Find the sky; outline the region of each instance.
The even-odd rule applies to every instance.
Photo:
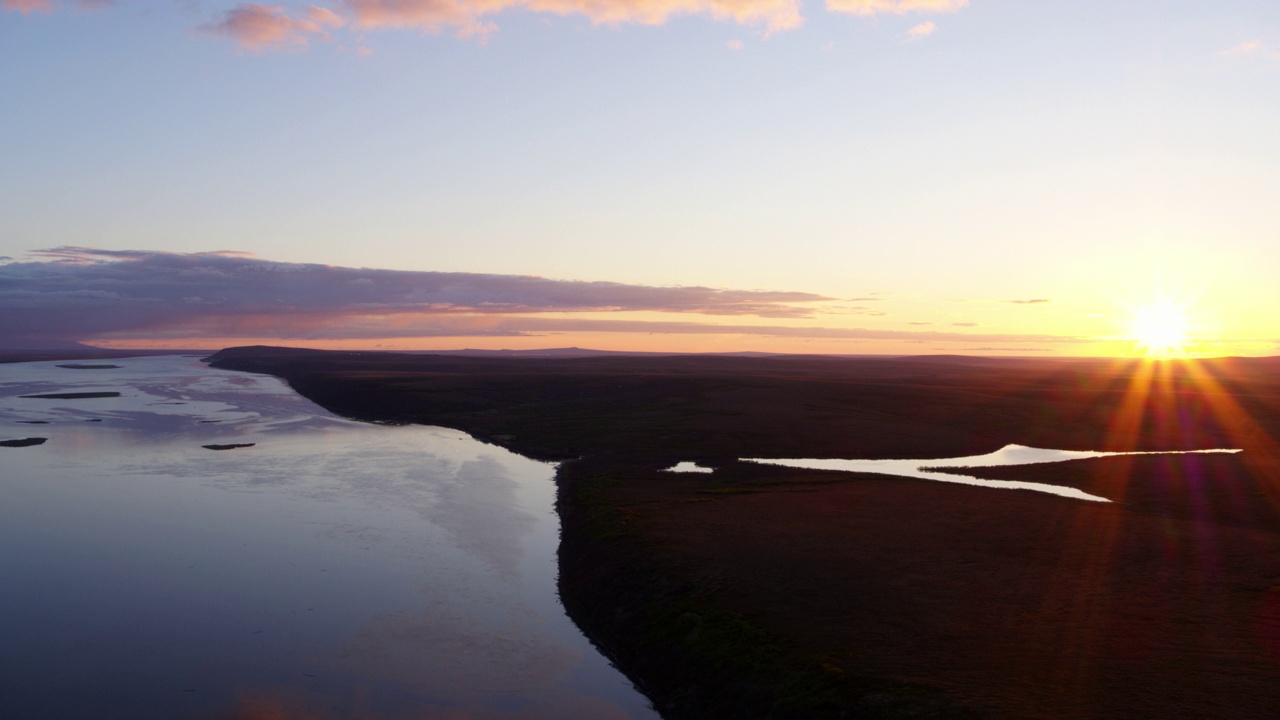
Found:
[[[1280,355],[1280,201],[1280,2],[1257,0],[342,0],[273,5],[205,0],[0,0],[0,346],[216,347],[256,343],[343,348],[417,349],[582,347],[649,351],[1032,355]]]

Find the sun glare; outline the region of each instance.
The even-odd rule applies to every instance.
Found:
[[[1134,316],[1130,335],[1148,357],[1171,357],[1185,354],[1187,325],[1182,307],[1166,302],[1157,302],[1137,310]]]

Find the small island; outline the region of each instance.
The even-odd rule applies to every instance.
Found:
[[[26,395],[18,396],[25,399],[88,399],[111,398],[120,397],[122,393],[113,391],[103,391],[101,392],[79,392],[49,393]]]
[[[47,441],[48,438],[38,437],[4,440],[0,440],[0,447],[26,447],[42,445]]]
[[[209,444],[203,445],[200,447],[211,450],[222,451],[256,446],[256,443],[231,443],[229,444]]]

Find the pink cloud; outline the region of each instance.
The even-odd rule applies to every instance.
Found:
[[[9,11],[15,11],[27,15],[33,12],[51,12],[54,8],[54,0],[0,0],[0,8]],[[109,4],[111,0],[75,0],[75,4],[90,9],[97,9]]]
[[[745,24],[763,25],[769,33],[797,27],[802,23],[798,0],[341,0],[352,11],[359,26],[367,28],[412,28],[435,32],[450,29],[463,36],[492,31],[493,26],[483,18],[509,10],[521,10],[559,15],[583,15],[596,25],[613,25],[627,23],[658,25],[679,15],[708,15],[715,19]]]
[[[26,16],[35,11],[44,12],[48,12],[52,10],[52,0],[0,0],[0,4],[7,10],[20,12]]]
[[[3,4],[5,10],[16,10],[24,15],[28,15],[34,12],[48,13],[54,8],[54,0],[0,0],[0,4]]]
[[[273,6],[251,3],[239,5],[226,12],[221,22],[209,24],[202,27],[205,32],[230,38],[247,50],[279,49],[307,45],[311,36],[328,39],[327,29],[340,27],[347,22],[330,9],[312,5],[298,16],[291,15],[281,6]]]
[[[870,16],[882,13],[894,14],[955,12],[969,4],[969,0],[826,0],[826,8],[831,11],[866,16]]]

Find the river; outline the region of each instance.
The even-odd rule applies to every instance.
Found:
[[[555,466],[522,457],[446,428],[371,425],[338,418],[296,394],[276,378],[212,369],[194,357],[166,356],[97,361],[0,364],[0,440],[45,439],[44,444],[0,448],[0,691],[6,718],[479,718],[657,718],[647,701],[595,650],[565,615],[556,594]],[[91,397],[21,397],[72,393]]]

